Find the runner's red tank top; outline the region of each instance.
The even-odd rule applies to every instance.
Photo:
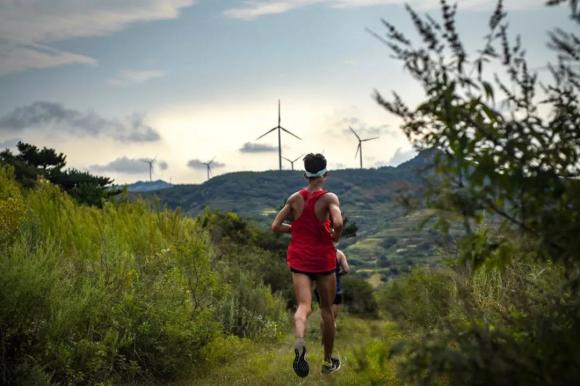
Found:
[[[315,205],[319,198],[326,194],[327,190],[322,190],[314,192],[310,192],[306,189],[301,189],[299,192],[304,200],[304,208],[299,218],[293,221],[291,228],[291,241],[288,248],[287,257],[287,262],[289,267],[296,270],[309,273],[316,273],[329,272],[335,270],[336,266],[336,249],[330,233],[330,218],[323,222],[316,217],[315,210]]]

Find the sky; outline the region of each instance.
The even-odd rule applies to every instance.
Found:
[[[155,159],[153,177],[176,183],[202,183],[206,178],[205,162],[214,159],[213,175],[237,171],[278,169],[277,133],[257,138],[277,125],[279,99],[282,125],[302,140],[282,133],[282,155],[292,160],[310,152],[321,152],[327,157],[330,169],[358,167],[356,137],[348,130],[351,125],[363,138],[380,137],[363,144],[364,167],[394,166],[414,156],[413,149],[399,128],[400,122],[375,102],[372,96],[375,89],[386,95],[395,90],[412,104],[421,101],[421,90],[389,52],[367,29],[383,33],[382,17],[413,37],[413,27],[401,0],[29,0],[0,0],[0,148],[13,148],[18,140],[53,148],[66,154],[68,166],[115,178],[117,184],[149,179],[148,159]],[[573,30],[566,7],[546,8],[543,0],[505,0],[512,34],[520,33],[531,65],[542,68],[553,55],[546,47],[547,31],[557,26]],[[480,47],[495,0],[459,0],[458,27],[469,50]],[[418,11],[439,17],[438,0],[407,0]]]

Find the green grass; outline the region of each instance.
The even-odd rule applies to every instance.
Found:
[[[399,338],[392,323],[384,320],[368,320],[351,317],[344,314],[338,316],[335,350],[342,360],[342,369],[333,375],[322,375],[320,369],[323,358],[323,350],[320,340],[320,313],[316,311],[309,317],[309,327],[306,340],[309,351],[307,357],[310,367],[310,375],[303,379],[296,376],[292,368],[294,339],[290,332],[292,327],[288,326],[289,334],[279,342],[266,344],[249,343],[245,346],[239,346],[228,359],[207,374],[179,384],[181,386],[246,385],[258,386],[283,385],[397,385],[396,362],[388,359],[388,346]]]

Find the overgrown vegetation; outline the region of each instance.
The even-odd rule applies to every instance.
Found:
[[[0,305],[0,384],[115,384],[132,380],[155,379],[167,380],[187,376],[201,367],[209,368],[219,360],[220,345],[234,345],[242,336],[255,340],[276,339],[287,326],[286,310],[280,297],[272,294],[255,269],[242,270],[224,262],[249,259],[246,251],[238,250],[235,256],[215,244],[202,219],[197,220],[182,215],[178,212],[153,208],[143,202],[105,202],[102,208],[80,205],[51,183],[39,180],[35,189],[23,189],[16,183],[11,167],[0,167]]]
[[[580,380],[580,258],[580,178],[580,107],[579,103],[580,75],[577,71],[580,49],[577,35],[558,30],[550,34],[550,46],[557,54],[557,62],[549,66],[549,76],[541,76],[531,71],[519,38],[512,42],[501,0],[489,21],[489,30],[482,47],[474,56],[466,49],[456,28],[456,7],[443,0],[441,22],[407,8],[420,38],[419,42],[412,41],[389,22],[383,21],[387,30],[385,36],[377,35],[424,89],[426,99],[416,107],[407,106],[396,93],[390,102],[377,92],[377,102],[403,120],[402,130],[418,149],[434,148],[439,150],[427,205],[439,215],[439,229],[447,230],[450,221],[462,223],[464,234],[449,250],[455,263],[449,268],[434,270],[417,270],[385,287],[379,295],[380,307],[397,320],[408,336],[391,354],[402,354],[401,374],[408,382],[421,385],[569,385]],[[505,72],[491,75],[486,71],[492,62]]]

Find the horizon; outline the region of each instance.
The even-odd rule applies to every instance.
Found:
[[[242,173],[254,173],[285,172],[303,173],[305,171],[301,169],[285,169],[281,170],[277,169],[268,169],[266,170],[235,170],[213,175],[208,179],[195,183],[174,183],[160,178],[151,180],[142,179],[134,181],[130,181],[120,184],[112,184],[116,186],[134,185],[139,183],[146,184],[152,184],[162,182],[175,186],[182,185],[202,185],[211,180],[217,177],[224,177],[231,174]],[[395,165],[389,165],[365,167],[362,169],[358,167],[347,167],[339,169],[330,169],[329,173],[336,171],[345,171],[368,170],[377,170],[385,168],[391,168],[395,169],[404,164],[417,158],[421,152],[417,152],[411,157]]]

